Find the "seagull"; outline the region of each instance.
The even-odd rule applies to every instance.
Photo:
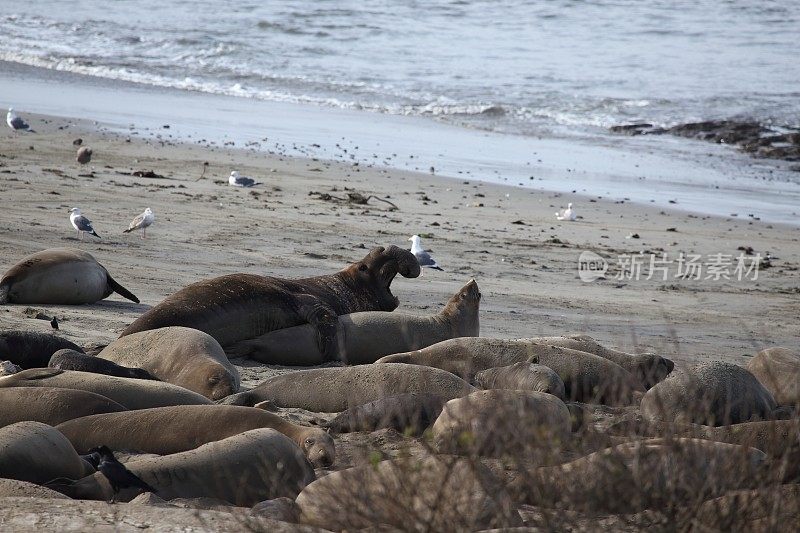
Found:
[[[137,229],[142,229],[141,239],[146,239],[146,228],[153,224],[155,218],[153,212],[150,207],[147,207],[143,213],[136,216],[131,222],[128,229],[124,230],[124,233],[128,233]]]
[[[562,214],[558,212],[555,213],[557,220],[575,221],[577,217],[575,212],[572,208],[573,204],[569,203],[567,208]]]
[[[81,210],[76,207],[69,210],[70,214],[70,220],[73,227],[77,230],[81,240],[83,240],[84,233],[88,233],[97,237],[100,238],[93,228],[90,220],[81,214]]]
[[[242,176],[236,171],[232,171],[229,178],[229,184],[234,186],[241,187],[251,187],[258,184],[254,179],[247,177]]]
[[[436,262],[428,252],[423,249],[419,235],[413,235],[408,240],[412,242],[411,252],[414,254],[417,259],[420,266],[430,268],[435,270],[444,271]]]
[[[10,128],[15,132],[19,130],[27,131],[35,133],[25,121],[14,112],[13,107],[9,107],[7,115],[7,123]]]

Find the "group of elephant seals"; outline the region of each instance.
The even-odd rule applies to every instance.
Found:
[[[504,389],[540,392],[552,394],[563,401],[565,394],[565,387],[562,379],[554,370],[543,365],[525,362],[520,362],[509,366],[492,368],[481,371],[475,375],[475,384],[484,389]]]
[[[52,355],[59,350],[68,349],[79,352],[83,351],[80,347],[68,340],[52,334],[29,331],[9,330],[0,332],[0,360],[7,360],[25,369],[47,367]]]
[[[71,419],[99,413],[105,413],[125,411],[124,407],[110,399],[95,393],[80,390],[49,387],[10,387],[0,389],[0,427],[23,421],[34,421],[43,423],[53,426]]]
[[[313,469],[300,450],[289,438],[275,430],[262,428],[246,431],[218,441],[209,442],[195,449],[163,456],[134,460],[126,463],[125,467],[155,490],[160,497],[167,500],[178,498],[215,498],[239,506],[251,506],[261,501],[281,497],[293,498],[316,477]],[[55,481],[47,486],[74,498],[108,500],[113,494],[110,484],[101,471],[74,482]],[[129,501],[140,492],[136,489],[124,489],[115,497],[121,501]]]
[[[16,303],[21,304],[84,304],[93,303],[103,299],[115,292],[138,304],[140,299],[114,280],[105,268],[97,262],[93,256],[79,249],[67,248],[53,248],[29,255],[10,268],[0,280],[0,304]]]
[[[106,397],[129,409],[142,409],[173,405],[207,405],[212,404],[211,400],[199,394],[177,386],[159,381],[125,378],[86,372],[43,368],[41,369],[30,369],[8,376],[0,378],[0,388],[11,387],[53,387],[83,390],[96,393]]]
[[[213,400],[217,400],[238,392],[240,384],[239,372],[229,361],[223,349],[215,339],[206,333],[192,328],[175,326],[155,329],[132,334],[118,339],[102,350],[96,357],[129,367],[137,367],[145,370],[158,379],[196,392]]]
[[[713,426],[742,423],[755,419],[768,420],[776,407],[776,403],[771,393],[746,369],[734,364],[717,361],[699,364],[672,374],[664,381],[651,388],[644,396],[641,403],[642,416],[649,421],[666,421],[678,423],[694,423]]]
[[[341,412],[353,406],[404,393],[424,393],[433,394],[447,400],[468,394],[476,389],[457,376],[439,369],[407,364],[374,364],[348,367],[319,368],[279,375],[265,381],[250,391],[239,393],[224,399],[222,403],[237,405],[253,405],[268,400],[278,407],[296,407],[315,412]]]
[[[747,363],[746,367],[773,395],[778,405],[794,406],[800,408],[800,352],[795,351],[780,347],[775,347],[761,350]]]
[[[296,425],[276,415],[260,409],[222,405],[185,405],[136,410],[119,413],[100,414],[73,419],[57,427],[68,438],[79,452],[84,453],[102,444],[114,450],[166,455],[185,451],[256,428],[272,428],[284,434],[295,442],[315,466],[330,466],[335,461],[335,448],[333,440],[323,429]]]
[[[95,373],[119,377],[141,379],[157,379],[146,370],[139,368],[131,368],[118,365],[111,361],[70,349],[64,349],[56,351],[48,362],[47,367],[62,370],[71,370]]]
[[[406,393],[379,399],[365,404],[352,407],[344,411],[328,422],[323,425],[334,433],[361,432],[370,432],[385,428],[391,428],[403,433],[415,435],[420,434],[432,424],[440,414],[445,403],[442,398],[434,394],[418,393]]]
[[[123,331],[122,336],[168,326],[186,326],[203,331],[214,337],[224,348],[242,340],[251,339],[272,331],[308,323],[316,329],[321,351],[327,360],[334,359],[336,351],[336,316],[363,311],[393,311],[398,305],[398,300],[390,291],[391,282],[398,273],[411,279],[420,275],[420,267],[416,257],[407,250],[391,246],[374,248],[364,259],[350,265],[336,274],[293,280],[246,274],[233,274],[194,283],[173,294],[141,316]]]
[[[442,311],[433,316],[420,316],[383,311],[361,312],[339,316],[337,321],[335,358],[348,364],[370,364],[385,355],[423,348],[447,339],[461,337],[475,337],[479,335],[479,306],[481,295],[475,280],[471,280],[449,300]],[[257,338],[237,342],[225,350],[233,356],[246,356],[261,362],[272,364],[309,366],[324,363],[325,359],[320,350],[317,331],[313,326],[307,324],[273,331]]]

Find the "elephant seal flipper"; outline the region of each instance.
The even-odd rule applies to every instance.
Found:
[[[140,303],[140,300],[132,293],[113,279],[109,273],[107,277],[108,288],[112,290],[109,292],[114,292],[135,303]],[[0,298],[2,295],[0,292]]]

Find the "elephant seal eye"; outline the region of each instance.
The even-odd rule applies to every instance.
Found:
[[[313,445],[314,443],[314,439],[312,438],[307,438],[305,442],[308,445]]]
[[[368,270],[368,269],[367,265],[363,264],[362,263],[359,267],[359,271],[360,271],[364,272]]]

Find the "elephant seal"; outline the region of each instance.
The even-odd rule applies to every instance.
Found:
[[[320,368],[278,375],[263,382],[252,390],[236,394],[222,400],[221,403],[237,405],[252,405],[269,399],[277,407],[295,407],[316,412],[341,412],[351,407],[403,393],[427,393],[439,396],[447,400],[468,394],[476,389],[455,375],[438,369],[406,364],[374,364],[350,367]]]
[[[563,381],[555,371],[543,365],[525,362],[521,362],[507,366],[487,369],[475,374],[475,383],[483,389],[507,389],[540,392],[551,394],[562,400],[564,399],[565,389]]]
[[[514,504],[495,476],[482,463],[451,456],[437,455],[424,457],[410,456],[337,471],[320,478],[305,487],[295,501],[301,512],[301,522],[336,531],[378,530],[405,531],[476,531],[488,528],[521,525],[521,519]]]
[[[785,484],[787,485],[770,486],[752,490],[732,491],[712,500],[702,503],[693,517],[710,531],[791,531],[797,529],[789,524],[800,523],[800,484]]]
[[[315,479],[314,470],[301,451],[288,437],[273,429],[253,429],[218,441],[210,442],[192,450],[163,456],[136,460],[125,463],[125,467],[142,480],[156,489],[159,496],[165,500],[180,498],[213,498],[225,501],[237,506],[251,506],[263,500],[281,497],[295,498],[303,488]],[[112,496],[112,487],[100,471],[74,482],[55,481],[47,486],[73,498],[107,500]],[[129,501],[141,491],[123,488],[115,498],[119,501]]]
[[[27,421],[13,424],[0,428],[0,477],[40,484],[59,477],[80,478],[92,472],[93,468],[79,457],[66,437],[53,427],[39,422]]]
[[[617,364],[638,378],[647,389],[664,380],[674,368],[674,362],[668,359],[652,353],[631,354],[603,346],[590,336],[584,335],[574,335],[570,336],[544,337],[525,339],[534,342],[587,352],[609,360]]]
[[[46,387],[10,387],[0,389],[0,427],[23,421],[37,421],[53,426],[65,421],[93,414],[119,412],[126,410],[123,406],[101,395],[80,390]]]
[[[275,330],[308,323],[317,329],[321,351],[327,359],[334,359],[336,344],[336,316],[363,311],[393,311],[400,301],[390,292],[391,282],[398,273],[409,278],[419,277],[420,267],[416,259],[409,251],[392,246],[374,248],[364,259],[352,264],[335,274],[296,280],[290,280],[246,274],[234,274],[201,281],[190,285],[173,294],[141,316],[122,332],[121,336],[168,326],[187,326],[207,332],[225,348],[239,341],[254,338]]]
[[[474,337],[479,335],[479,306],[481,295],[475,280],[471,280],[449,300],[442,311],[430,317],[379,311],[353,313],[337,317],[335,358],[348,364],[368,364],[385,355],[422,348],[450,338],[463,337]],[[246,356],[261,362],[271,364],[309,366],[321,364],[326,361],[319,347],[317,331],[313,326],[307,324],[273,331],[254,339],[239,341],[226,349],[227,353],[237,357]]]
[[[644,396],[641,403],[642,416],[648,421],[653,422],[663,420],[678,423],[694,423],[716,426],[745,422],[755,419],[769,419],[772,412],[776,407],[776,403],[770,392],[747,370],[734,364],[717,361],[699,364],[687,369],[672,374],[664,381],[651,388]]]
[[[61,370],[47,368],[25,370],[13,375],[0,378],[0,388],[9,387],[54,387],[83,390],[96,393],[106,397],[129,409],[142,409],[173,405],[183,405],[212,404],[210,400],[201,395],[174,385],[157,381],[116,377],[86,372]]]
[[[212,441],[217,441],[255,428],[272,428],[286,435],[301,448],[311,462],[319,466],[330,466],[335,461],[335,446],[332,438],[323,430],[319,428],[296,425],[274,414],[256,408],[222,405],[184,405],[137,410],[123,413],[100,414],[73,419],[57,427],[72,443],[79,452],[85,453],[103,443],[115,451],[131,451],[164,455],[190,450]]]
[[[746,488],[759,482],[765,459],[764,453],[758,450],[741,446],[698,439],[652,439],[623,443],[557,466],[541,467],[519,477],[512,482],[510,490],[518,496],[517,501],[537,506],[572,510],[578,512],[628,515],[647,509],[690,504],[720,495],[729,490]]]
[[[365,404],[351,407],[323,425],[334,433],[361,432],[370,432],[385,428],[392,428],[400,432],[415,435],[419,435],[433,423],[441,412],[445,402],[441,397],[432,394],[418,393],[408,393],[379,399]]]
[[[60,493],[36,484],[24,481],[9,479],[0,479],[0,499],[10,497],[42,498],[49,499],[68,499],[68,497]]]
[[[794,351],[780,347],[774,347],[759,351],[745,366],[773,395],[778,405],[787,405],[800,407],[800,352]]]
[[[561,448],[570,438],[571,426],[570,412],[561,400],[547,393],[516,390],[482,390],[448,401],[432,428],[433,446],[441,453],[465,452],[491,456],[511,455],[517,457],[542,454],[543,449],[550,451]]]
[[[154,380],[158,379],[145,370],[140,368],[131,368],[118,365],[111,361],[94,356],[87,355],[83,353],[70,349],[63,349],[55,352],[48,362],[47,367],[62,370],[73,370],[107,375],[112,376],[129,378]]]
[[[194,391],[213,400],[217,400],[239,391],[240,379],[238,370],[231,364],[222,348],[216,340],[205,332],[190,328],[175,326],[145,331],[125,336],[113,342],[99,353],[98,357],[122,365],[142,368],[160,380]]]
[[[52,248],[29,255],[10,268],[0,280],[0,304],[18,303],[29,304],[66,304],[71,305],[93,303],[105,298],[114,292],[138,304],[139,299],[113,279],[105,268],[97,262],[93,256],[81,250],[72,248]]]
[[[64,338],[55,335],[30,331],[10,330],[0,332],[0,360],[8,360],[24,369],[47,367],[52,355],[59,350],[68,349],[78,352],[84,352],[80,347]]]
[[[520,362],[536,363],[549,367],[557,373],[564,383],[566,400],[587,403],[597,403],[615,406],[631,405],[644,393],[644,388],[637,378],[614,362],[586,352],[537,343],[526,340],[503,340],[477,337],[452,339],[435,344],[421,350],[387,356],[379,359],[377,363],[411,363],[444,369],[471,380],[477,372],[490,368],[507,366]]]

